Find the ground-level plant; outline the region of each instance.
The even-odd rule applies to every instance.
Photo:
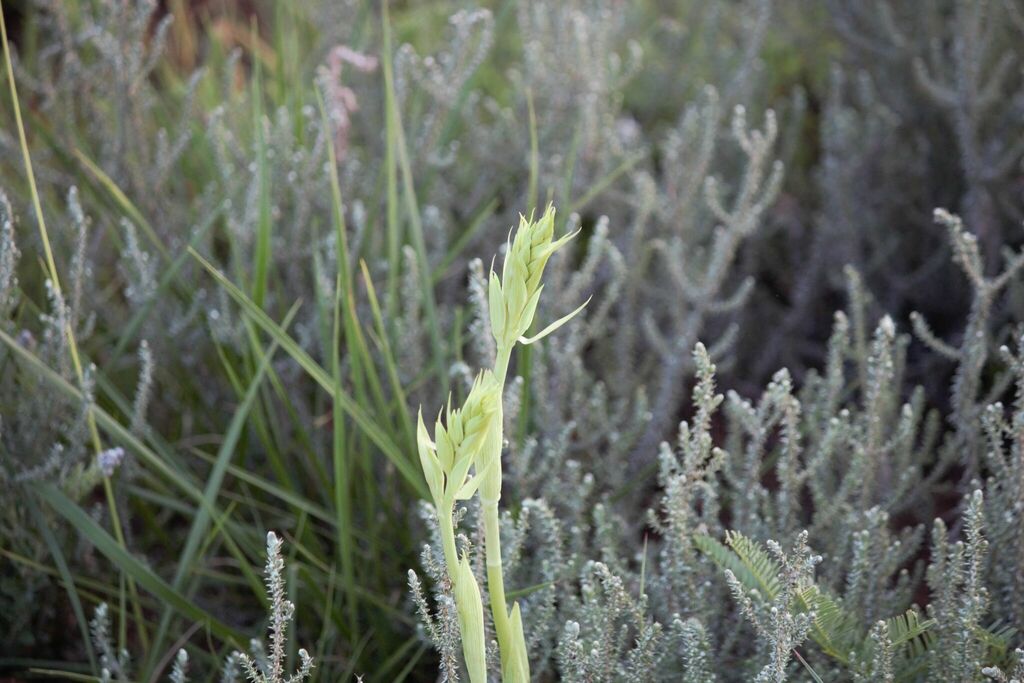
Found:
[[[264,572],[267,592],[268,612],[269,652],[259,638],[250,641],[250,653],[234,651],[226,657],[220,670],[220,683],[241,683],[244,679],[254,683],[304,683],[313,674],[314,660],[305,648],[299,648],[296,654],[299,660],[298,667],[291,675],[286,673],[287,650],[286,646],[287,632],[294,616],[295,606],[286,596],[285,563],[282,554],[283,540],[273,532],[268,532],[266,538],[266,562]],[[95,610],[90,624],[93,646],[99,655],[101,683],[129,683],[133,680],[130,655],[126,649],[119,650],[114,646],[108,603],[101,603]],[[190,659],[186,649],[180,648],[175,656],[169,679],[172,683],[186,683],[189,679]]]

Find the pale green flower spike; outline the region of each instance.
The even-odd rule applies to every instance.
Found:
[[[435,425],[435,441],[431,440],[420,413],[418,418],[417,435],[419,457],[438,516],[440,533],[445,560],[456,601],[465,658],[471,681],[486,681],[486,662],[482,604],[478,587],[466,557],[460,563],[457,559],[452,509],[457,501],[471,498],[479,486],[483,472],[479,468],[476,475],[469,477],[469,470],[475,461],[482,446],[496,429],[495,415],[500,415],[500,395],[492,372],[486,371],[479,374],[462,408],[453,410],[449,403],[443,423],[439,416]]]
[[[468,477],[470,467],[475,461],[490,432],[499,427],[495,425],[495,416],[500,413],[500,393],[492,371],[483,371],[476,379],[463,408],[454,410],[448,405],[444,422],[438,417],[435,426],[435,441],[431,440],[423,421],[421,411],[418,417],[417,436],[418,448],[421,465],[435,504],[439,509],[452,506],[456,501],[470,499],[480,484],[482,469],[478,467],[476,476]]]
[[[554,331],[577,314],[586,306],[586,302],[571,313],[548,326],[539,334],[531,338],[523,337],[532,324],[543,286],[540,282],[544,267],[552,254],[576,235],[578,231],[568,234],[557,240],[553,240],[555,209],[549,205],[541,219],[535,223],[520,215],[520,223],[514,238],[508,247],[500,280],[492,268],[489,285],[489,304],[492,333],[499,347],[511,348],[517,341],[526,344],[533,343]]]
[[[511,353],[516,343],[530,344],[552,333],[580,312],[586,304],[544,328],[540,333],[528,338],[524,336],[531,327],[543,288],[541,277],[550,256],[573,237],[576,232],[554,240],[554,208],[549,206],[537,222],[521,216],[517,231],[509,243],[500,279],[491,268],[488,296],[492,331],[497,347],[495,367],[479,374],[461,410],[447,409],[445,423],[438,418],[432,442],[420,415],[417,434],[420,461],[436,508],[445,560],[455,596],[466,663],[471,682],[486,681],[486,656],[480,592],[467,557],[457,558],[452,511],[456,501],[469,499],[479,490],[483,515],[488,589],[496,636],[499,647],[503,682],[526,683],[530,680],[529,661],[520,608],[517,602],[509,612],[505,598],[499,530],[499,505],[502,481],[501,464],[504,384]],[[476,469],[473,476],[469,477],[470,464]]]

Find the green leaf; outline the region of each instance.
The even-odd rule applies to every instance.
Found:
[[[812,583],[801,588],[796,593],[800,613],[814,612],[815,620],[809,635],[824,654],[843,664],[849,664],[851,654],[859,653],[863,656],[872,645],[866,629],[855,616],[844,608],[841,602]],[[694,545],[717,565],[732,572],[747,589],[757,590],[763,601],[771,602],[781,590],[780,566],[759,544],[734,531],[726,534],[727,547],[710,536],[698,535],[693,538]],[[896,652],[900,654],[905,662],[913,659],[927,648],[926,632],[935,624],[932,620],[920,621],[916,612],[910,611],[888,620],[890,639]]]
[[[180,591],[188,571],[192,569],[193,561],[202,539],[209,528],[212,515],[216,510],[216,500],[245,425],[250,411],[274,353],[279,346],[275,341],[263,356],[260,364],[241,403],[237,408],[222,441],[213,466],[208,476],[202,499],[192,523],[171,584],[173,590]],[[159,651],[168,627],[171,612],[169,604],[164,611],[154,643],[153,652]],[[283,327],[287,328],[298,309],[297,303],[289,312],[283,323]]]
[[[237,646],[246,641],[244,635],[221,621],[200,607],[193,601],[174,589],[154,573],[149,568],[127,551],[86,513],[52,484],[38,483],[30,486],[51,508],[72,525],[79,534],[122,571],[133,579],[143,588],[189,619],[202,623],[216,636]]]
[[[419,475],[418,465],[405,455],[389,436],[387,431],[375,422],[358,403],[337,387],[332,376],[322,367],[290,336],[221,272],[194,249],[189,249],[194,258],[203,265],[254,322],[279,343],[284,350],[324,389],[338,401],[341,407],[379,448],[421,497],[428,498],[429,492],[423,480]]]
[[[518,341],[525,345],[530,345],[542,339],[555,331],[569,321],[578,314],[590,303],[591,297],[576,309],[572,312],[566,315],[545,327],[540,333],[532,337],[520,337]]]
[[[488,290],[488,296],[490,321],[493,335],[499,339],[503,338],[506,315],[501,285],[496,273],[491,269]]]
[[[709,536],[699,535],[694,538],[694,545],[722,568],[731,570],[740,582],[748,588],[757,590],[766,600],[773,600],[781,588],[778,578],[780,568],[777,562],[755,543],[735,532],[728,532],[726,538],[731,549]]]
[[[89,628],[89,623],[85,615],[79,595],[65,557],[52,531],[39,511],[38,506],[31,496],[26,497],[29,510],[39,529],[41,535],[53,558],[66,590],[81,633],[81,639],[93,671],[99,673],[96,660]]]

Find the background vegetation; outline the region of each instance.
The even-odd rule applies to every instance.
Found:
[[[540,344],[516,350],[506,392],[504,538],[509,599],[520,599],[535,680],[973,680],[1013,673],[1024,622],[1024,287],[1020,278],[1024,180],[1024,11],[1016,0],[813,2],[806,0],[502,0],[494,2],[261,2],[257,0],[9,0],[3,3],[5,71],[0,150],[0,671],[149,681],[167,676],[185,646],[194,680],[214,679],[226,656],[247,646],[288,600],[296,606],[288,657],[298,667],[300,644],[315,660],[315,680],[427,680],[460,674],[458,632],[416,450],[415,411],[466,397],[475,368],[492,363],[485,272],[521,213],[557,206],[556,236],[579,227],[582,233],[550,262],[539,320],[556,320],[592,295],[587,311]],[[268,596],[261,577],[271,529],[282,538],[281,591]],[[463,547],[480,546],[479,511],[473,506],[458,515]],[[110,627],[89,632],[97,605]]]

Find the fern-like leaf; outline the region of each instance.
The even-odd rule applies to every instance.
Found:
[[[855,615],[844,607],[841,600],[831,595],[813,583],[808,583],[797,592],[797,606],[801,613],[814,612],[815,618],[809,636],[827,656],[844,665],[850,665],[852,655],[867,656],[872,646],[867,627],[859,622]],[[763,600],[770,602],[781,591],[780,565],[758,544],[733,530],[726,533],[726,545],[709,536],[699,535],[694,538],[694,545],[715,564],[724,570],[730,570],[747,589],[756,590]],[[916,611],[910,610],[886,620],[888,632],[898,663],[897,680],[911,680],[920,674],[925,665],[925,656],[930,644],[929,630],[934,626],[934,620],[922,620]],[[1007,638],[989,630],[992,649],[997,650],[1001,642],[1005,651]]]

